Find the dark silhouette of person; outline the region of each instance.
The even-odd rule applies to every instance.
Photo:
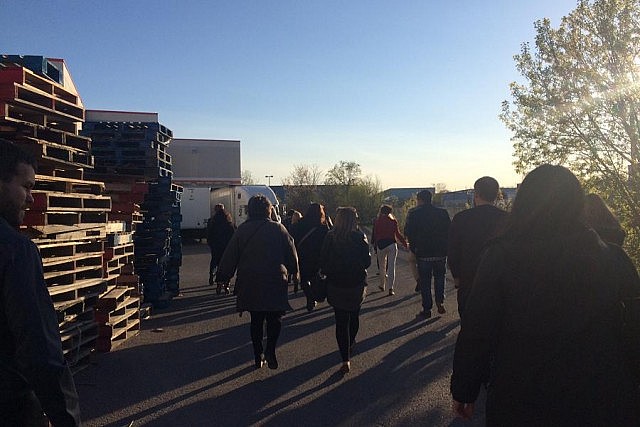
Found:
[[[637,426],[640,419],[640,378],[636,375],[640,360],[640,304],[634,303],[640,296],[640,279],[633,263],[619,246],[604,243],[595,232],[581,221],[585,196],[578,179],[565,167],[552,165],[542,165],[530,172],[520,186],[504,233],[490,242],[479,264],[467,303],[455,349],[451,385],[455,413],[469,419],[481,386],[489,372],[486,406],[486,426]]]
[[[36,426],[47,425],[46,417],[53,426],[80,426],[80,410],[74,381],[63,355],[57,315],[45,282],[40,254],[35,244],[19,232],[25,213],[34,200],[31,191],[35,184],[36,163],[34,158],[9,141],[0,140],[0,397],[0,424],[4,426]]]

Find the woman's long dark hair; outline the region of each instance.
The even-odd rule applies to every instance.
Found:
[[[332,230],[337,240],[347,240],[349,237],[351,232],[358,229],[357,222],[357,212],[355,208],[351,207],[339,207],[336,213],[336,217],[333,230]]]
[[[324,208],[325,207],[318,203],[311,203],[308,207],[302,219],[306,223],[314,227],[326,224],[326,220]]]
[[[564,166],[544,164],[531,171],[525,178],[519,188],[513,206],[507,228],[503,236],[510,240],[528,240],[539,237],[543,238],[561,234],[579,224],[584,206],[585,195],[580,183],[574,174]]]

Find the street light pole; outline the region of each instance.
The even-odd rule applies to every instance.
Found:
[[[268,186],[270,186],[270,181],[272,177],[273,179],[273,175],[265,175],[265,178],[269,179],[268,180]]]

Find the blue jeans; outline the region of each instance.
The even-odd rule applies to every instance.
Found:
[[[444,259],[433,261],[427,261],[426,259],[417,259],[418,276],[421,292],[423,310],[428,311],[432,309],[433,305],[433,300],[431,290],[431,282],[433,277],[436,304],[442,304],[444,301],[445,275],[446,271],[446,260]]]

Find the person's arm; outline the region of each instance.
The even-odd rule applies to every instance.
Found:
[[[415,245],[413,240],[415,236],[414,233],[414,215],[410,212],[407,216],[404,229],[404,234],[409,250],[413,253],[415,253]]]
[[[369,244],[367,241],[366,235],[362,232],[362,239],[360,242],[360,261],[365,269],[369,267],[371,264],[371,255],[369,249]]]
[[[397,221],[398,220],[394,220],[394,235],[397,241],[401,243],[406,249],[407,245],[407,242],[405,238],[401,233],[399,229],[399,225]]]
[[[501,247],[494,245],[486,253],[480,263],[466,306],[464,315],[455,348],[453,366],[453,374],[451,380],[451,391],[454,401],[465,404],[473,403],[477,398],[481,385],[486,379],[489,368],[489,361],[496,332],[499,331],[505,306],[504,296],[502,290],[504,262],[504,253]]]
[[[376,228],[377,216],[376,218],[373,222],[372,226],[371,239],[371,243],[374,247],[375,250],[376,240]]]
[[[459,267],[461,255],[461,239],[460,222],[459,224],[460,217],[454,215],[454,217],[449,228],[447,256],[447,264],[451,272],[453,278],[457,281],[459,274]]]
[[[228,283],[235,273],[240,255],[238,232],[234,232],[223,253],[220,263],[216,272],[216,283]]]
[[[638,385],[640,385],[640,280],[638,272],[629,257],[619,246],[613,245],[608,245],[617,262],[615,267],[612,273],[614,278],[613,283],[617,282],[620,287],[620,298],[623,304],[624,310],[624,326],[623,331],[624,349],[631,371]]]
[[[318,263],[320,271],[323,275],[327,275],[329,272],[329,260],[331,255],[330,251],[332,236],[330,232],[324,238],[320,252],[319,259]]]
[[[53,426],[80,426],[80,414],[78,398],[72,376],[63,355],[57,317],[44,280],[41,260],[35,245],[30,242],[18,242],[14,258],[6,265],[2,298],[9,328],[15,340],[16,348],[15,356],[20,372],[27,380],[40,402],[43,409]]]
[[[299,273],[299,269],[298,256],[293,237],[288,233],[285,227],[281,225],[281,231],[284,244],[285,257],[288,274],[294,275],[294,281],[299,282],[300,277]]]

